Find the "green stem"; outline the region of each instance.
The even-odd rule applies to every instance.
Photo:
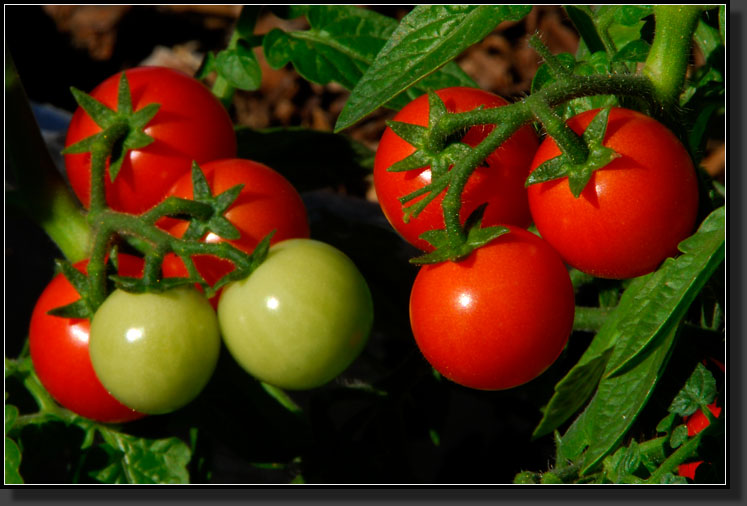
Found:
[[[96,215],[95,213],[107,207],[105,188],[106,168],[106,163],[113,149],[114,145],[127,135],[129,128],[127,121],[117,121],[116,123],[107,128],[101,142],[96,143],[91,152],[91,190],[90,203],[89,207],[90,211],[89,218]]]
[[[690,456],[694,454],[701,440],[704,430],[693,437],[683,444],[662,463],[651,475],[645,483],[656,484],[660,483],[664,475],[668,473],[676,473],[678,466],[686,461]]]
[[[650,79],[658,99],[666,106],[676,104],[683,87],[692,46],[692,39],[703,7],[695,5],[658,5],[653,7],[655,19],[655,36],[643,70],[644,75]]]
[[[566,154],[572,163],[579,166],[585,162],[589,154],[589,150],[582,138],[569,128],[560,116],[545,102],[538,95],[527,97],[526,101],[533,113],[536,119],[541,122],[547,132],[556,142],[561,151]]]
[[[573,327],[574,331],[580,331],[595,332],[599,330],[609,315],[612,310],[608,308],[590,307],[583,307],[577,306],[575,312]]]
[[[91,232],[78,201],[69,190],[61,175],[57,170],[41,135],[10,53],[6,47],[5,87],[6,123],[13,126],[5,129],[6,160],[16,178],[17,194],[10,199],[47,233],[68,260],[74,262],[88,257],[88,245]]]

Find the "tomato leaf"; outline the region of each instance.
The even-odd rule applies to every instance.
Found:
[[[602,379],[591,401],[562,437],[557,453],[563,458],[577,462],[580,466],[582,475],[594,469],[602,459],[617,447],[649,398],[662,373],[675,339],[677,329],[675,327],[670,333],[662,338],[655,347],[650,348],[635,366],[622,375]]]
[[[5,436],[5,484],[23,484],[24,481],[19,471],[22,456],[21,451],[15,441],[9,437]]]
[[[616,62],[644,62],[650,50],[650,44],[644,40],[638,39],[628,43],[613,56],[611,61]]]
[[[629,446],[618,449],[614,454],[604,459],[603,468],[607,478],[613,483],[626,483],[635,482],[636,478],[632,475],[640,466],[642,462],[642,456],[637,442],[634,439]]]
[[[637,360],[638,356],[679,322],[705,284],[724,260],[725,254],[725,209],[723,206],[710,214],[700,227],[697,233],[681,243],[680,250],[684,253],[676,259],[667,259],[657,271],[645,279],[638,295],[639,301],[637,310],[621,323],[621,337],[616,346],[615,356],[611,358],[606,375],[611,376],[622,373]]]
[[[260,66],[252,47],[245,40],[238,40],[235,48],[223,50],[215,57],[214,64],[214,68],[218,74],[222,77],[232,86],[238,89],[250,91],[258,89],[261,84],[262,75]]]
[[[562,424],[574,413],[583,406],[586,401],[594,392],[603,374],[612,349],[608,348],[598,355],[589,357],[584,361],[577,364],[555,387],[555,393],[548,404],[542,410],[543,416],[540,422],[531,436],[536,439],[551,432]]]
[[[191,452],[188,446],[178,438],[152,439],[141,438],[111,430],[101,429],[100,433],[105,441],[101,446],[108,456],[108,465],[91,476],[101,482],[106,483],[150,484],[189,484],[189,473],[186,467],[191,457]]]
[[[698,363],[692,375],[690,376],[682,390],[677,395],[668,409],[670,413],[672,413],[682,416],[688,416],[693,414],[702,406],[707,405],[713,402],[716,396],[716,381],[712,374],[702,363]]]
[[[391,101],[417,83],[420,90],[457,85],[472,85],[465,79],[447,84],[441,81],[436,83],[426,78],[454,59],[463,51],[484,38],[502,21],[522,19],[530,10],[531,6],[485,5],[419,5],[404,17],[355,86],[335,125],[335,130],[339,131],[352,125],[368,114]]]
[[[564,6],[565,10],[578,32],[582,40],[590,52],[603,51],[605,50],[604,44],[597,28],[593,12],[589,6],[569,6]]]

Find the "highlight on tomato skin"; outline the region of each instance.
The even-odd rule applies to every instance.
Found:
[[[152,143],[142,148],[132,150],[128,153],[114,182],[110,180],[108,168],[105,183],[107,204],[114,210],[137,214],[144,212],[160,202],[168,190],[181,175],[190,173],[192,161],[201,163],[216,159],[236,156],[237,142],[231,118],[220,102],[204,84],[183,72],[169,68],[143,66],[125,70],[131,91],[133,111],[137,111],[152,103],[160,104],[158,112],[144,128],[144,133],[154,139]],[[84,207],[89,207],[91,184],[91,153],[64,155],[66,172],[72,188]],[[78,107],[71,119],[64,145],[68,146],[98,133],[102,130],[82,108]],[[88,94],[111,109],[117,110],[120,72],[103,81]]]
[[[544,240],[519,227],[509,227],[510,232],[501,236],[459,261],[424,265],[416,276],[410,296],[410,319],[414,338],[425,359],[445,377],[466,387],[484,390],[503,390],[524,384],[539,376],[559,357],[571,333],[575,311],[574,291],[567,269],[558,255]]]
[[[596,277],[616,279],[628,279],[652,272],[667,258],[678,254],[677,245],[694,231],[698,208],[698,183],[692,160],[682,143],[661,123],[639,112],[621,108],[611,108],[603,144],[621,155],[606,166],[593,172],[588,184],[578,198],[571,193],[567,177],[529,186],[528,192],[531,215],[540,235],[552,245],[569,265]],[[551,137],[547,137],[538,148],[531,165],[532,171],[548,160],[560,155],[560,149]],[[579,136],[600,110],[596,109],[581,113],[566,122]]]
[[[29,332],[30,354],[35,371],[42,384],[54,399],[64,407],[86,418],[105,423],[120,423],[137,420],[146,415],[124,405],[112,396],[101,383],[94,370],[89,354],[90,323],[89,319],[65,318],[48,314],[49,310],[71,303],[81,297],[61,272],[55,276],[40,295],[32,313]],[[137,276],[142,274],[143,260],[120,252],[118,258],[121,275]],[[84,273],[89,260],[84,260],[73,265]]]
[[[527,228],[531,223],[526,190],[523,183],[529,174],[530,163],[539,143],[533,130],[527,125],[517,131],[485,160],[485,164],[477,167],[466,184],[462,197],[460,216],[462,223],[480,205],[487,203],[483,220],[483,226],[509,224]],[[388,172],[389,167],[415,152],[415,148],[387,127],[380,140],[374,162],[374,185],[378,201],[386,218],[395,230],[409,243],[424,251],[432,251],[434,247],[419,237],[424,232],[445,227],[441,206],[443,194],[439,195],[417,216],[404,223],[401,198],[432,182],[430,167],[402,172]],[[467,112],[481,106],[492,108],[508,105],[507,101],[494,94],[480,89],[464,87],[451,87],[435,91],[450,112]],[[422,95],[408,104],[395,115],[393,120],[422,126],[428,126],[429,106],[427,95]],[[475,147],[493,130],[494,125],[479,125],[471,128],[460,141]],[[413,204],[424,197],[418,197],[407,204]]]

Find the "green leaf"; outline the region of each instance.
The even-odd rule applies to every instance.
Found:
[[[719,29],[711,26],[702,19],[699,21],[694,34],[694,39],[698,46],[702,52],[707,62],[710,59],[712,54],[724,45],[721,40]]]
[[[268,63],[274,68],[279,68],[289,63],[306,79],[319,84],[335,81],[348,89],[353,89],[399,23],[395,20],[365,8],[337,5],[329,6],[313,5],[307,7],[307,15],[311,28],[307,31],[285,32],[279,29],[274,29],[264,36],[263,46]],[[439,88],[451,86],[475,86],[475,82],[455,64],[451,63],[432,76],[418,89],[396,98],[385,106],[398,109],[430,88]]]
[[[639,356],[676,326],[716,269],[725,259],[725,208],[721,207],[710,214],[695,234],[681,243],[679,247],[683,254],[676,258],[667,259],[657,271],[641,281],[642,285],[638,294],[638,304],[635,312],[629,315],[621,324],[622,335],[616,346],[615,354],[610,360],[607,375],[612,376],[620,373],[636,362]]]
[[[354,88],[338,119],[335,130],[339,131],[350,126],[371,112],[384,105],[403,92],[454,59],[465,50],[485,37],[502,21],[522,19],[530,10],[531,6],[482,5],[476,6],[418,5],[404,18]]]
[[[628,477],[637,471],[642,462],[641,452],[637,443],[634,439],[629,446],[618,449],[614,454],[604,459],[603,465],[604,471],[608,479],[614,483],[628,483],[631,481]]]
[[[585,362],[579,362],[555,387],[555,393],[543,411],[543,416],[540,422],[533,432],[532,437],[537,438],[548,434],[557,428],[579,409],[583,406],[586,401],[593,393],[604,372],[606,364],[612,351],[611,347],[599,355],[588,358]]]
[[[252,48],[243,40],[239,40],[235,48],[220,51],[214,61],[214,67],[216,71],[222,77],[232,86],[238,89],[251,91],[260,88],[262,76],[260,65]]]
[[[646,59],[650,50],[650,44],[644,40],[638,39],[627,44],[614,55],[612,59],[613,62],[644,62]]]
[[[681,424],[674,428],[671,435],[670,440],[670,444],[671,448],[675,449],[682,445],[686,441],[688,437],[688,430],[686,425]]]
[[[566,12],[573,23],[582,40],[590,52],[605,51],[605,47],[597,29],[594,17],[594,13],[589,6],[563,6]]]
[[[664,418],[657,424],[656,431],[661,433],[665,433],[669,434],[671,431],[675,421],[676,417],[672,412]]]
[[[24,482],[19,471],[21,460],[21,452],[18,446],[14,440],[6,436],[5,439],[5,484],[23,484]]]
[[[698,363],[693,373],[687,381],[685,385],[675,398],[669,408],[669,412],[682,416],[689,416],[696,412],[702,406],[706,406],[714,401],[716,394],[716,381],[712,374],[702,363]]]
[[[558,452],[561,457],[577,462],[581,465],[581,475],[585,474],[596,468],[604,457],[617,448],[639,413],[645,405],[662,374],[676,336],[675,329],[662,339],[655,348],[649,349],[639,362],[624,374],[619,376],[602,378],[594,396],[586,408],[562,437]]]
[[[617,8],[614,14],[615,21],[625,26],[635,26],[644,18],[652,13],[652,6],[634,5],[622,5]]]
[[[4,425],[5,435],[12,429],[13,425],[19,414],[19,409],[15,406],[10,404],[6,404],[4,412],[5,412],[5,421]]]
[[[140,438],[111,430],[100,430],[101,434],[105,443],[102,447],[107,453],[109,457],[108,465],[92,476],[103,483],[150,484],[189,484],[189,474],[187,468],[191,455],[190,449],[183,441],[174,437],[162,439],[150,439]]]

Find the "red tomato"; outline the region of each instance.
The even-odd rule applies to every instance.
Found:
[[[209,162],[201,166],[213,194],[219,194],[239,184],[245,184],[240,194],[224,215],[241,233],[240,239],[227,241],[240,250],[250,253],[267,234],[275,229],[271,244],[292,238],[308,238],[310,234],[307,213],[300,195],[284,176],[263,164],[246,159],[226,159]],[[233,264],[229,261],[208,255],[196,255],[193,260],[199,272],[212,285],[221,277],[233,270]],[[180,258],[170,253],[165,259],[163,269],[164,277],[187,276],[187,270]],[[193,199],[193,189],[191,174],[186,174],[169,190],[169,195]],[[176,237],[181,237],[189,226],[187,221],[164,218],[158,225]],[[211,232],[202,240],[214,243],[224,240]]]
[[[509,232],[473,252],[462,260],[422,266],[415,280],[410,297],[410,316],[413,333],[420,350],[433,367],[446,377],[467,387],[486,390],[497,390],[515,387],[536,378],[557,359],[564,347],[572,330],[575,309],[573,288],[566,267],[555,251],[543,239],[512,225]]]
[[[524,182],[529,174],[529,165],[539,143],[532,129],[527,126],[520,129],[486,159],[485,165],[477,167],[465,187],[460,215],[462,222],[480,205],[487,203],[483,221],[484,226],[510,224],[525,227],[531,223]],[[424,232],[445,227],[441,206],[443,193],[428,205],[418,216],[407,223],[403,221],[402,205],[398,199],[430,183],[431,179],[430,167],[403,172],[387,172],[388,167],[414,153],[415,148],[387,127],[382,137],[375,156],[374,173],[374,184],[379,203],[389,222],[404,239],[422,250],[431,251],[432,246],[418,237]],[[468,112],[480,106],[492,108],[508,105],[504,99],[491,93],[477,89],[462,87],[452,87],[436,91],[450,112]],[[428,125],[429,107],[427,95],[423,95],[406,105],[393,119],[397,121],[423,126]],[[480,125],[470,129],[461,141],[473,147],[479,144],[493,129],[494,125]],[[407,204],[416,202],[420,197]]]
[[[46,314],[49,310],[71,303],[80,298],[76,290],[62,274],[57,274],[47,286],[38,299],[32,314],[29,335],[30,353],[35,370],[41,382],[55,400],[68,409],[86,418],[107,423],[115,423],[131,421],[146,416],[123,405],[108,393],[96,376],[89,355],[89,335],[90,321],[86,319],[64,318]],[[119,254],[120,274],[134,276],[142,274],[143,262],[140,258]],[[88,263],[88,259],[74,264],[83,273]]]
[[[639,276],[655,270],[664,259],[677,254],[677,244],[690,235],[694,227],[698,205],[698,193],[696,176],[691,159],[683,146],[669,130],[652,118],[631,110],[613,108],[610,113],[604,143],[621,155],[603,168],[594,172],[587,186],[577,199],[571,194],[567,178],[529,186],[529,203],[533,219],[540,233],[571,266],[597,277],[623,279]],[[560,150],[549,136],[540,146],[532,163],[532,171],[544,162],[560,154]],[[568,121],[568,126],[581,135],[599,110],[583,112]]]
[[[192,161],[200,163],[215,159],[235,156],[237,147],[231,118],[221,104],[202,83],[179,71],[157,67],[140,67],[125,71],[131,88],[133,109],[136,111],[151,103],[161,104],[159,110],[143,131],[155,140],[149,145],[129,152],[114,183],[106,176],[106,194],[108,205],[115,210],[140,214],[160,202],[168,190],[181,175],[190,172]],[[71,186],[82,203],[88,208],[90,197],[90,153],[65,155],[65,163]],[[66,140],[67,147],[102,130],[80,106],[72,117]],[[104,81],[89,94],[110,108],[116,109],[120,73]]]
[[[694,480],[697,468],[704,462],[702,461],[697,461],[693,462],[678,465],[678,472],[679,476],[685,477]]]
[[[690,416],[685,418],[686,425],[688,430],[688,436],[692,437],[700,432],[710,424],[705,414],[700,409]],[[722,408],[716,405],[715,401],[711,404],[707,406],[716,419],[720,414]]]

